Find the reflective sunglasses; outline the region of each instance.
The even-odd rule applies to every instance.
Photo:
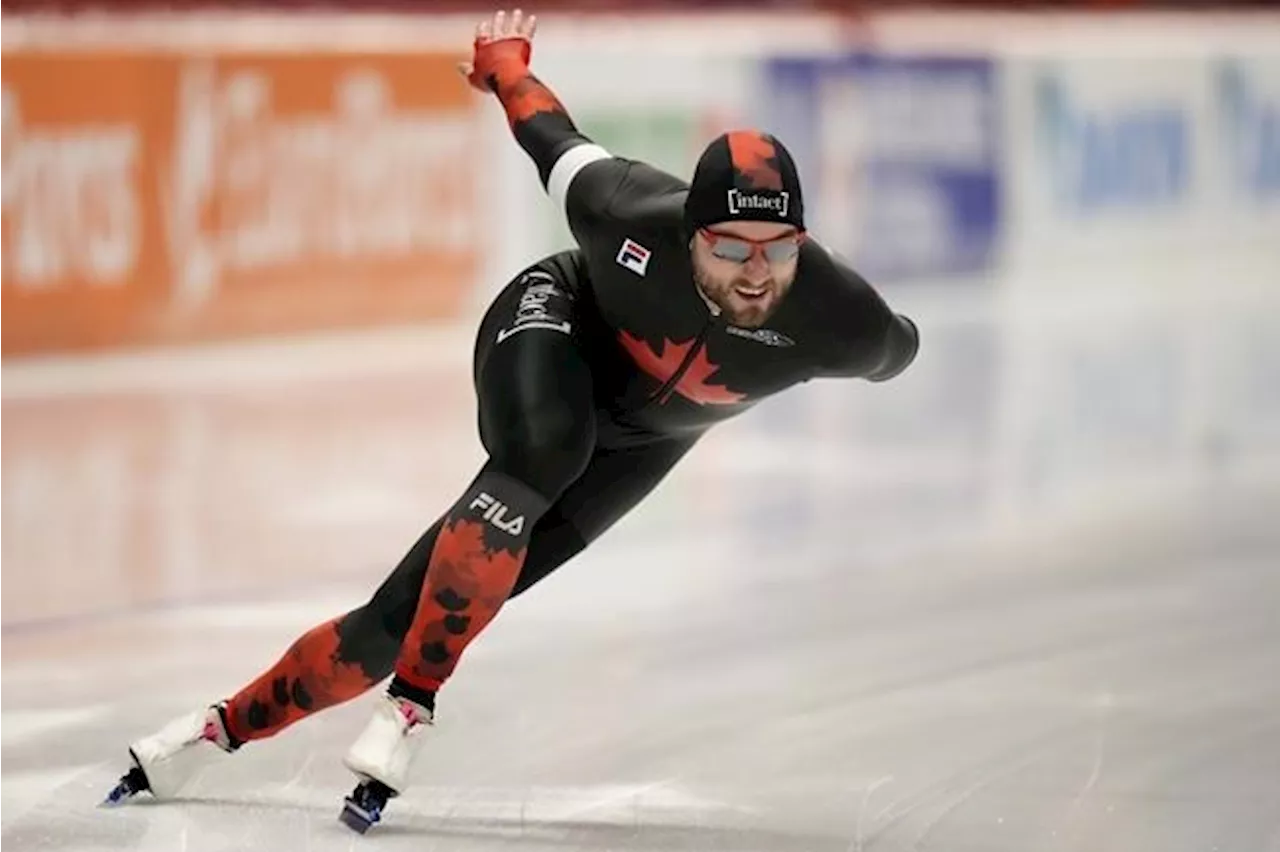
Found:
[[[708,243],[713,256],[720,259],[737,263],[745,263],[759,253],[770,263],[783,263],[795,259],[806,236],[803,231],[765,241],[750,240],[742,237],[723,234],[700,227],[698,231]]]

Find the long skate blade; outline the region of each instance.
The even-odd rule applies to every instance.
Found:
[[[341,822],[360,834],[366,833],[370,827],[380,821],[382,812],[390,798],[396,796],[395,792],[381,782],[374,780],[367,780],[361,782],[344,800],[343,809],[339,817]]]
[[[118,807],[122,805],[136,793],[122,781],[115,786],[99,804],[98,807],[103,808],[111,808]]]
[[[123,804],[139,792],[149,789],[145,774],[140,767],[134,766],[129,772],[124,775],[113,789],[106,796],[99,806],[104,808],[117,807]]]
[[[341,822],[361,835],[365,834],[373,824],[379,820],[381,814],[371,813],[358,805],[350,797],[344,801],[344,806],[339,818]]]

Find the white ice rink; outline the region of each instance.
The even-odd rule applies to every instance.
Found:
[[[375,692],[213,762],[181,801],[96,808],[126,764],[126,744],[175,715],[227,695],[272,663],[299,632],[362,601],[421,529],[447,507],[478,459],[466,375],[467,335],[427,345],[411,332],[344,349],[236,350],[209,356],[4,368],[3,848],[15,852],[280,852],[284,850],[759,850],[763,852],[1272,852],[1280,849],[1280,496],[1274,462],[1244,430],[1220,432],[1189,462],[1181,407],[1169,441],[1143,421],[1112,418],[1110,436],[1127,425],[1146,439],[1104,448],[1086,427],[1038,433],[1007,403],[1009,342],[955,315],[938,324],[916,372],[895,388],[815,383],[711,436],[651,500],[589,551],[510,606],[472,648],[445,692],[415,785],[363,839],[336,822],[351,780],[339,760],[368,714]]]

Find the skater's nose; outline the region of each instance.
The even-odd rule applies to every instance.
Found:
[[[753,286],[759,286],[767,282],[771,275],[770,265],[762,252],[754,252],[744,265],[744,274],[748,282]]]

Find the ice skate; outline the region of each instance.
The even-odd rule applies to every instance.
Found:
[[[410,700],[384,695],[376,706],[371,720],[344,757],[344,764],[362,780],[345,800],[339,820],[362,835],[379,820],[388,800],[400,794],[405,790],[415,757],[422,744],[422,732],[434,722],[432,712]]]
[[[157,798],[169,798],[177,794],[199,769],[207,752],[199,747],[204,744],[215,746],[228,753],[239,747],[227,732],[225,720],[225,705],[220,704],[176,718],[154,734],[134,742],[128,749],[134,765],[107,796],[102,805],[117,806],[142,791],[149,791]]]

